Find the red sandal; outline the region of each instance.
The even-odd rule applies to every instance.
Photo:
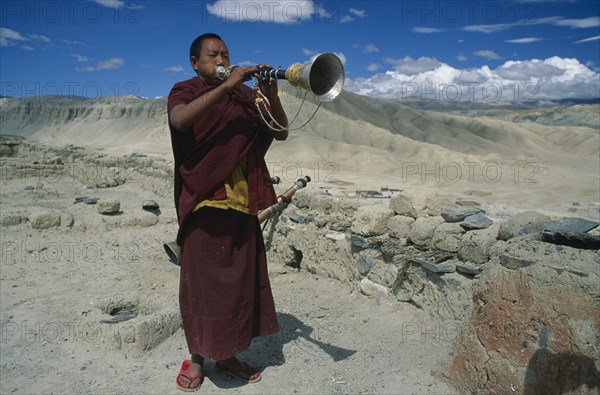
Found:
[[[198,390],[201,386],[203,377],[203,373],[202,371],[197,375],[193,376],[193,377],[189,375],[188,370],[192,362],[188,359],[183,361],[179,374],[176,379],[176,385],[179,390],[187,392],[193,392]]]
[[[240,362],[242,369],[236,369],[222,366],[222,361],[216,361],[216,367],[220,370],[244,382],[249,383],[256,383],[262,379],[261,373],[246,363]]]

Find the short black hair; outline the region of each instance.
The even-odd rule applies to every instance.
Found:
[[[199,58],[201,49],[203,44],[204,40],[209,39],[217,39],[223,41],[221,37],[214,33],[206,33],[197,37],[192,43],[190,47],[190,58],[193,56]]]

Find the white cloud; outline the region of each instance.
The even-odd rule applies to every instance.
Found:
[[[371,53],[378,52],[380,51],[378,47],[374,44],[370,43],[364,46],[362,50],[365,53]]]
[[[366,53],[373,53],[378,52],[380,51],[378,47],[374,44],[372,43],[368,43],[364,45],[356,44],[354,44],[353,47],[359,49],[361,52]]]
[[[136,3],[131,2],[127,2],[120,0],[94,0],[94,2],[106,7],[114,9],[126,8],[130,10],[136,9],[140,9],[144,8],[143,6]]]
[[[82,42],[73,40],[62,40],[63,43],[67,45],[86,45]]]
[[[555,57],[542,60],[508,61],[494,70],[486,65],[479,68],[458,69],[431,58],[421,58],[417,61],[412,60],[412,64],[437,64],[435,68],[425,67],[420,73],[414,70],[400,71],[396,69],[376,74],[369,78],[347,79],[345,89],[359,94],[392,99],[404,99],[413,98],[427,100],[438,100],[495,102],[499,101],[516,102],[527,100],[556,100],[570,98],[596,98],[600,89],[600,75],[575,59]]]
[[[116,69],[120,67],[124,64],[124,60],[121,58],[110,58],[112,59],[102,60],[97,62],[95,66],[87,66],[82,68],[78,68],[75,70],[80,71],[91,72]]]
[[[382,68],[383,67],[379,64],[375,63],[371,63],[367,68],[367,70],[371,72],[376,71]]]
[[[2,27],[0,30],[0,47],[16,45],[19,41],[28,41],[30,40],[19,33],[11,29]]]
[[[427,34],[438,33],[443,32],[446,30],[444,29],[437,28],[423,27],[414,27],[412,30],[414,33]]]
[[[16,44],[29,41],[35,41],[45,43],[49,43],[52,41],[47,36],[36,34],[31,34],[27,36],[27,37],[16,31],[11,29],[2,27],[0,30],[0,47],[11,46],[18,45]],[[32,46],[26,45],[20,47],[26,50],[33,50]]]
[[[518,26],[527,26],[551,24],[551,25],[574,28],[591,28],[600,26],[600,17],[598,16],[576,19],[566,19],[561,16],[554,16],[550,17],[546,17],[542,18],[521,20],[513,23],[481,25],[469,25],[462,28],[464,31],[477,32],[488,34],[494,33],[512,28]]]
[[[179,73],[184,71],[184,69],[182,66],[178,65],[176,66],[171,66],[163,68],[162,71],[166,72],[175,73]]]
[[[551,64],[543,62],[536,59],[528,61],[508,61],[496,69],[496,73],[501,77],[508,80],[521,81],[527,81],[536,78],[558,76],[562,74],[563,70]]]
[[[47,37],[43,35],[33,34],[28,36],[33,40],[38,41],[40,41],[45,43],[49,43],[52,41]]]
[[[386,58],[386,61],[394,66],[395,71],[405,75],[411,75],[418,74],[438,68],[442,64],[436,59],[426,57],[422,57],[418,59],[414,59],[409,56],[404,57],[406,58],[400,59]]]
[[[489,60],[491,60],[500,59],[501,57],[493,51],[491,50],[481,50],[475,52],[474,55],[485,58]]]
[[[461,70],[456,80],[462,83],[482,83],[486,81],[488,77],[488,74],[487,70],[483,71],[479,69],[464,69],[466,70]]]
[[[591,37],[574,42],[577,43],[583,43],[587,42],[596,41],[600,40],[600,35],[592,37]]]
[[[510,40],[506,40],[506,42],[510,43],[523,44],[531,43],[540,41],[544,40],[542,38],[534,37],[524,37],[526,38],[514,39]]]
[[[120,58],[112,58],[107,60],[99,61],[96,66],[98,70],[108,70],[118,68],[123,64],[124,64],[124,60]]]
[[[318,54],[318,52],[314,50],[305,48],[302,48],[302,51],[305,56],[312,56]]]
[[[589,28],[596,27],[600,26],[600,17],[596,16],[597,17],[589,17],[581,19],[565,19],[557,20],[554,24],[558,26],[565,26],[573,28]]]
[[[316,13],[321,16],[327,12],[321,7],[315,6],[312,0],[286,0],[257,2],[251,1],[227,0],[219,0],[211,4],[207,4],[206,8],[209,13],[225,20],[236,22],[265,22],[285,24],[296,23],[308,20]]]
[[[487,34],[495,33],[501,31],[509,29],[516,24],[493,24],[491,25],[471,25],[463,27],[463,30],[468,31],[475,32],[479,32]]]
[[[463,55],[459,55],[455,58],[457,58],[457,60],[462,61],[466,61],[469,59],[465,56]]]
[[[71,56],[75,57],[75,59],[79,62],[87,62],[88,60],[88,58],[82,55],[76,54],[71,54]]]
[[[334,15],[328,8],[321,5],[317,5],[315,9],[315,12],[317,16],[324,19],[328,19],[333,17]]]
[[[344,15],[339,19],[339,23],[348,23],[353,21],[356,19],[353,17],[364,18],[366,17],[366,11],[353,8],[350,8],[348,12],[350,12],[348,14]]]
[[[125,4],[125,2],[120,0],[95,0],[95,2],[106,7],[115,9],[122,8]]]
[[[366,17],[366,11],[364,10],[359,10],[354,8],[350,8],[349,11],[349,13],[360,18],[362,18]]]

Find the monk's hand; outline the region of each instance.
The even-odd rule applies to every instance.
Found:
[[[230,92],[238,89],[243,83],[252,79],[252,76],[256,69],[255,67],[249,66],[240,66],[233,68],[228,78],[222,85]]]
[[[267,97],[268,100],[272,105],[278,96],[278,90],[277,79],[268,77],[263,79],[257,71],[263,70],[269,71],[273,69],[273,67],[269,65],[265,64],[258,64],[256,67],[257,72],[255,75],[257,79],[259,88],[263,94]]]

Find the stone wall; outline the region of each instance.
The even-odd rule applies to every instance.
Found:
[[[450,364],[438,367],[437,372],[463,393],[598,393],[600,385],[600,269],[598,223],[579,218],[551,218],[536,212],[526,212],[495,223],[476,207],[443,208],[438,195],[421,191],[404,191],[386,205],[348,200],[299,191],[285,212],[266,226],[270,264],[307,271],[350,283],[369,297],[410,303],[426,311],[441,322],[453,322],[457,327],[454,356]]]

